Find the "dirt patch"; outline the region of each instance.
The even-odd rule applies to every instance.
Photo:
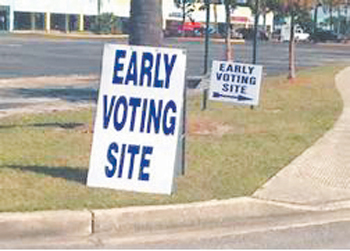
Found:
[[[311,87],[312,85],[313,80],[311,78],[307,77],[299,77],[299,76],[293,79],[289,79],[288,81],[284,81],[275,85],[274,88],[279,89],[288,89],[291,87],[300,87],[298,86],[307,87]]]
[[[197,117],[197,118],[189,120],[188,119],[188,123],[187,132],[191,135],[208,135],[221,137],[225,134],[234,132],[236,133],[240,131],[241,131],[238,126],[236,127],[226,124],[222,122],[214,121],[204,118]],[[243,127],[242,130],[244,130]]]

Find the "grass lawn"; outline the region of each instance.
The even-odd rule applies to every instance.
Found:
[[[335,74],[345,66],[328,66],[299,72],[297,79],[289,83],[284,76],[267,78],[263,83],[260,106],[254,109],[227,104],[210,102],[208,110],[200,112],[200,97],[191,97],[188,103],[186,167],[186,175],[177,179],[177,193],[170,196],[124,192],[105,189],[87,188],[85,184],[88,167],[92,136],[93,110],[82,110],[74,112],[58,112],[46,114],[15,116],[0,120],[0,211],[28,211],[61,209],[106,208],[139,205],[182,203],[215,199],[224,199],[239,196],[249,195],[291,161],[330,129],[342,110],[342,102],[334,84]]]

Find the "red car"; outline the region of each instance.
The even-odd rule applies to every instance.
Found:
[[[180,25],[178,26],[178,30],[179,34],[182,34],[184,32],[186,36],[200,36],[202,28],[202,24],[198,22],[185,22],[185,24],[184,25]]]

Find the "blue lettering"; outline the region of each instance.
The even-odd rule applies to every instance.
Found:
[[[108,166],[105,166],[105,173],[108,178],[110,178],[114,176],[116,170],[117,160],[113,154],[112,153],[113,150],[116,154],[118,151],[118,145],[115,143],[113,143],[109,146],[107,154],[107,158],[109,162],[112,166],[112,167],[111,171]]]
[[[165,84],[165,88],[169,88],[170,77],[177,57],[177,55],[173,55],[171,59],[171,61],[169,64],[169,58],[168,54],[164,54],[165,65],[166,75]]]
[[[129,145],[128,150],[128,154],[129,152],[131,156],[130,157],[130,164],[128,176],[128,179],[132,179],[133,172],[134,168],[134,162],[136,153],[137,154],[139,154],[140,150],[140,146],[138,145]]]
[[[255,77],[251,77],[250,80],[250,85],[255,85],[256,83],[256,78]]]
[[[111,102],[108,109],[108,113],[107,110],[108,97],[109,96],[105,95],[103,97],[103,128],[106,129],[108,128],[109,123],[115,101],[116,97],[114,96],[112,96]]]
[[[254,66],[248,66],[249,71],[249,75],[250,73],[251,75],[254,70]]]
[[[248,84],[249,78],[248,76],[242,76],[241,79],[242,77],[241,82],[243,84]]]
[[[131,97],[129,103],[130,106],[132,106],[132,110],[130,126],[130,131],[134,131],[135,120],[136,116],[136,110],[139,106],[140,108],[141,100],[140,98],[135,98]]]
[[[124,58],[125,58],[126,54],[126,51],[124,50],[116,50],[115,64],[114,67],[113,84],[122,84],[123,80],[123,78],[118,76],[118,72],[123,70],[124,69],[124,65],[121,63],[120,63],[119,59]]]
[[[154,83],[154,87],[158,88],[162,88],[163,86],[163,82],[164,82],[163,80],[159,80],[159,75],[161,55],[161,53],[158,53],[156,59],[155,74],[154,78],[155,76]]]
[[[160,124],[161,114],[163,101],[161,100],[159,100],[158,107],[158,114],[156,114],[156,108],[155,101],[152,99],[150,100],[149,115],[147,129],[147,133],[150,133],[151,129],[152,119],[153,121],[155,133],[159,134]]]
[[[221,65],[220,63],[219,70],[221,71],[225,71],[225,67],[224,69],[225,65],[223,62]]]
[[[226,92],[229,91],[229,85],[230,84],[227,83],[223,84],[223,86],[222,91]]]
[[[146,119],[146,114],[148,106],[148,99],[144,99],[143,102],[142,116],[141,119],[140,132],[144,132],[145,125]]]
[[[142,149],[141,161],[140,165],[139,180],[148,181],[149,179],[149,173],[145,173],[144,170],[144,169],[149,167],[150,163],[150,160],[148,159],[146,159],[146,155],[151,155],[153,152],[153,147],[145,146]]]
[[[132,54],[129,64],[129,65],[125,81],[125,85],[128,85],[131,80],[136,87],[137,83],[137,54],[135,50]]]
[[[229,74],[224,74],[223,77],[223,81],[229,81],[230,77]]]
[[[237,72],[240,73],[241,71],[241,66],[239,65],[235,65],[235,70],[234,70],[237,74]],[[231,71],[232,71],[232,70],[231,69]]]
[[[125,157],[126,145],[124,144],[123,143],[122,147],[120,159],[119,163],[118,178],[121,178],[123,173],[124,161]]]
[[[128,179],[132,179],[135,165],[136,156],[138,156],[139,169],[138,180],[147,181],[149,180],[150,174],[144,171],[145,169],[150,167],[150,162],[149,155],[153,155],[153,147],[149,146],[132,145],[122,144],[122,148],[121,150],[119,163],[118,178],[122,178],[123,174],[123,170],[126,151],[130,154],[130,164],[128,172]],[[105,166],[105,174],[108,178],[112,178],[115,175],[117,166],[117,157],[114,155],[117,154],[119,150],[117,143],[114,142],[110,144],[107,153],[107,160],[111,166]],[[142,152],[140,157],[140,150],[142,147]]]
[[[176,113],[177,110],[175,102],[171,100],[171,101],[168,102],[164,109],[163,124],[163,131],[165,135],[169,135],[169,134],[173,135],[175,130],[176,121],[176,117],[174,116],[173,115],[170,119],[170,124],[169,128],[167,125],[168,117],[168,113],[170,109],[171,109],[173,113]]]
[[[147,76],[147,86],[150,87],[151,85],[152,77],[152,73],[151,71],[153,67],[153,57],[152,53],[148,53],[146,52],[144,53],[143,53],[141,66],[140,81],[140,86],[143,86],[144,84],[144,77]],[[148,62],[148,66],[146,66],[146,62]]]
[[[127,101],[125,96],[120,96],[115,106],[114,115],[114,126],[117,131],[118,131],[122,130],[126,122],[127,118],[127,114],[128,108]],[[122,105],[123,107],[123,113],[121,122],[118,122],[118,116],[119,110]]]
[[[221,80],[223,74],[221,73],[217,73],[216,76],[217,76],[217,80]]]

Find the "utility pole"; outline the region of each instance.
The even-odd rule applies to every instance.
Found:
[[[204,71],[203,73],[204,75],[207,74],[208,70],[208,63],[209,45],[209,34],[210,16],[210,0],[205,0],[206,12],[206,21],[205,38],[205,47],[204,64]]]
[[[206,14],[206,20],[205,39],[205,45],[204,64],[204,70],[203,75],[206,75],[208,72],[208,66],[209,62],[208,58],[209,54],[209,33],[210,15],[210,0],[205,0]],[[201,110],[206,110],[207,106],[208,90],[209,89],[205,87],[203,91],[203,97],[202,101]]]
[[[259,0],[255,0],[255,10],[254,27],[254,31],[253,48],[253,52],[252,63],[255,64],[256,64],[257,58],[257,39],[258,29],[259,11]]]
[[[183,11],[182,15],[183,13],[182,20],[182,36],[185,36],[185,30],[184,30],[186,19],[186,0],[182,0],[182,13]]]
[[[314,27],[313,32],[315,33],[317,30],[317,23],[318,11],[319,3],[316,3],[314,11]]]

